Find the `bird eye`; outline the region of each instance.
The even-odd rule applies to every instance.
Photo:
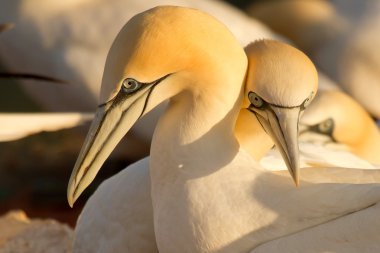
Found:
[[[303,106],[303,108],[306,108],[311,102],[313,98],[314,92],[311,92],[311,93],[308,98],[304,101]]]
[[[321,133],[328,134],[332,133],[334,125],[334,123],[333,119],[330,118],[324,121],[319,124],[318,125],[318,129]]]
[[[249,92],[248,97],[251,104],[257,108],[258,108],[262,107],[264,103],[263,99],[259,97],[256,93],[253,92]]]
[[[135,80],[136,79],[129,78],[127,78],[123,80],[122,85],[123,91],[127,93],[128,94],[130,94],[136,91],[141,87],[141,83]]]

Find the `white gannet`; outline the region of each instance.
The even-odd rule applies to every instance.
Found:
[[[380,52],[376,45],[380,42],[380,37],[378,31],[380,27],[380,2],[371,0],[334,0],[330,1],[322,0],[314,1],[289,0],[285,1],[271,1],[252,4],[248,11],[252,16],[262,21],[277,32],[288,37],[311,57],[318,67],[337,82],[346,92],[354,98],[376,118],[380,118],[380,101],[378,97],[380,93]]]
[[[139,117],[167,98],[171,98],[168,108],[161,118],[155,131],[149,160],[154,229],[159,252],[246,252],[265,242],[309,228],[372,205],[380,199],[380,185],[352,185],[346,183],[363,182],[376,182],[380,175],[377,171],[348,170],[343,173],[338,169],[320,169],[328,174],[337,175],[340,183],[320,184],[303,182],[302,190],[294,187],[288,177],[279,172],[275,174],[262,169],[244,150],[240,150],[233,133],[233,126],[240,106],[241,90],[246,66],[246,57],[238,44],[224,26],[209,16],[195,10],[176,7],[158,7],[135,16],[122,29],[109,52],[102,82],[101,103],[73,171],[68,188],[68,198],[71,205],[91,182],[105,160],[117,143]],[[304,54],[294,48],[275,42],[262,41],[249,46],[250,68],[247,93],[252,104],[249,108],[282,150],[292,175],[297,182],[297,128],[299,112],[311,99],[317,88],[317,74],[313,65]],[[306,169],[301,176],[310,182],[315,179],[315,170]],[[317,180],[334,182],[334,177],[326,178],[318,174]],[[146,159],[137,163],[133,167],[146,166]]]
[[[301,139],[305,139],[309,141],[318,141],[318,136],[326,136],[321,140],[328,144],[333,142],[340,144],[345,144],[348,150],[374,164],[380,164],[380,131],[371,117],[356,101],[347,95],[339,91],[319,91],[319,93],[309,107],[304,113],[300,120],[301,125],[306,129],[301,130]],[[312,136],[310,133],[314,133]]]

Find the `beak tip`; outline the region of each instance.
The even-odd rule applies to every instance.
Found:
[[[67,198],[68,203],[71,208],[73,208],[75,202],[76,202],[77,199],[78,198],[73,195],[68,195]]]
[[[71,179],[70,181],[67,192],[67,200],[70,207],[73,208],[75,202],[77,198],[76,193],[77,186],[71,184]]]
[[[73,206],[75,202],[75,201],[73,197],[70,193],[68,193],[67,198],[68,203],[71,208],[73,208]]]
[[[294,182],[297,188],[298,187],[299,187],[300,184],[299,179],[299,173],[296,173],[292,174],[292,177]]]

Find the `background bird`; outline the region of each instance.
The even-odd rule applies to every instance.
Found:
[[[324,138],[325,144],[337,143],[344,144],[348,150],[374,164],[380,164],[380,131],[371,117],[357,102],[342,92],[336,91],[320,91],[316,98],[305,112],[301,118],[301,129],[303,124],[305,129],[300,131],[305,133],[304,139],[313,138],[310,134],[328,137]],[[309,132],[309,136],[305,135]]]
[[[379,163],[380,146],[379,130],[374,121],[361,105],[341,91],[328,88],[329,89],[320,89],[314,100],[300,118],[300,158],[302,167],[324,166],[353,167],[367,169],[375,169]],[[286,166],[282,160],[280,155],[276,149],[273,149],[263,157],[261,161],[261,165],[267,168],[272,168],[276,170],[286,170]]]

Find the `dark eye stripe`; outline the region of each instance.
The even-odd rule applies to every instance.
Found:
[[[335,127],[335,123],[333,119],[332,118],[328,118],[328,119],[322,122],[308,127],[308,131],[314,132],[320,134],[327,136],[334,142],[337,142],[333,136],[334,129]],[[325,129],[321,129],[325,126],[321,127],[323,125],[326,124],[327,128]]]
[[[302,112],[307,106],[310,100],[312,99],[314,92],[311,92],[311,93],[308,98],[307,98],[298,106],[284,106],[271,103],[270,103],[266,101],[255,93],[251,91],[250,91],[248,95],[249,100],[251,104],[257,108],[264,108],[268,106],[266,105],[270,105],[274,107],[283,108],[288,108],[290,109],[300,107]],[[262,100],[262,105],[258,107],[253,102],[252,104],[251,98],[252,96],[257,97]],[[250,95],[253,94],[255,95]]]

